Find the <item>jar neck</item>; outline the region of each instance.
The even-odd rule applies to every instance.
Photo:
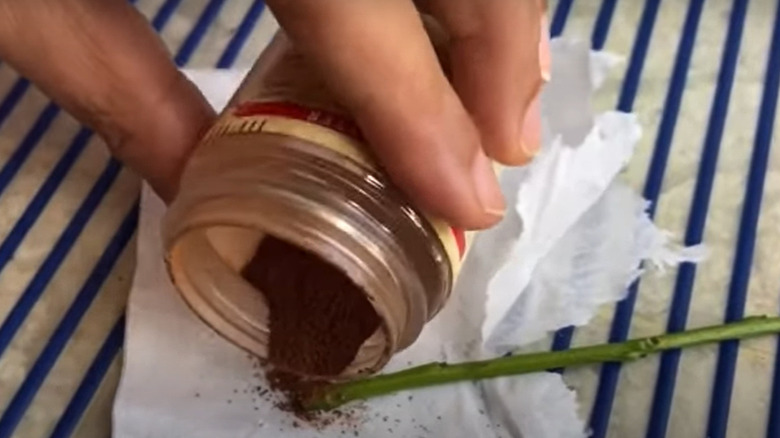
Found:
[[[175,243],[188,233],[215,227],[235,227],[272,235],[312,252],[340,269],[365,292],[383,322],[381,329],[364,344],[354,362],[342,375],[347,376],[364,371],[376,371],[386,363],[392,354],[410,345],[418,336],[424,325],[441,308],[451,287],[452,273],[446,254],[434,231],[407,203],[401,194],[379,173],[335,152],[301,140],[274,134],[259,133],[243,136],[232,136],[220,142],[221,160],[193,156],[181,184],[186,188],[170,209],[164,223],[164,238],[169,254],[176,254]],[[230,321],[245,321],[254,315],[224,315],[243,311],[239,306],[231,306],[221,318]],[[226,265],[240,266],[241,260],[225,260]]]

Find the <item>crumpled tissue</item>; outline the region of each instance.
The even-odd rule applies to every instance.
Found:
[[[553,76],[543,94],[543,149],[531,166],[506,169],[499,180],[511,208],[502,224],[475,237],[449,304],[427,326],[416,343],[392,359],[386,372],[432,361],[456,361],[496,356],[542,338],[553,329],[587,323],[599,305],[621,299],[628,284],[641,274],[640,261],[662,266],[703,257],[703,249],[674,247],[666,234],[655,228],[646,213],[648,203],[616,178],[630,158],[641,131],[633,114],[613,112],[593,115],[589,99],[617,58],[601,53],[591,53],[584,43],[557,40],[552,42]],[[405,392],[365,402],[350,417],[318,430],[277,409],[262,391],[265,383],[255,360],[211,331],[190,311],[173,288],[164,267],[159,228],[165,206],[147,187],[143,191],[138,242],[137,269],[128,305],[124,370],[114,409],[114,436],[118,438],[175,437],[197,438],[336,437],[347,435],[374,437],[476,437],[576,438],[588,436],[583,422],[577,415],[576,394],[567,388],[558,374],[542,373]],[[245,73],[237,71],[192,71],[187,73],[217,109],[222,107]]]

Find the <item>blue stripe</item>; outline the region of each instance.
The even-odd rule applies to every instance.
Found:
[[[168,22],[180,4],[182,0],[167,0],[160,8],[152,20],[151,24],[153,28],[159,32]]]
[[[44,380],[56,362],[59,355],[76,329],[79,323],[101,288],[106,279],[112,271],[114,265],[133,235],[137,224],[138,216],[138,207],[136,203],[125,217],[117,232],[113,237],[79,292],[77,296],[53,334],[0,418],[0,438],[10,438]]]
[[[21,99],[30,86],[30,82],[24,78],[20,78],[14,84],[6,96],[0,104],[0,128],[7,119],[17,104]]]
[[[641,19],[629,64],[622,87],[619,100],[617,107],[618,111],[631,112],[638,89],[642,71],[660,3],[660,0],[646,0],[645,7]]]
[[[552,38],[559,37],[563,31],[568,18],[571,7],[572,1],[561,0],[558,4],[554,13],[553,23],[551,23],[550,28],[550,37]]]
[[[664,111],[649,170],[643,196],[653,204],[657,201],[669,152],[671,140],[685,82],[693,41],[688,41],[685,35],[682,36],[673,71],[672,83],[667,94]],[[639,86],[643,66],[659,7],[659,0],[648,0],[645,5],[631,59],[618,103],[618,110],[631,112]],[[590,426],[593,432],[593,437],[600,438],[606,435],[620,369],[619,363],[607,363],[602,366],[594,407],[590,419]],[[638,281],[630,285],[627,297],[617,305],[609,337],[609,342],[619,342],[627,338],[638,289]],[[654,214],[652,205],[649,214]]]
[[[574,330],[574,326],[569,326],[558,330],[554,335],[551,350],[555,351],[559,351],[566,350],[570,348],[573,337]],[[565,370],[562,368],[551,370],[554,372],[561,373]]]
[[[30,154],[34,148],[46,132],[61,109],[51,102],[43,111],[35,122],[30,130],[22,140],[19,146],[5,163],[0,171],[0,194],[6,189]]]
[[[606,42],[610,27],[616,4],[616,0],[604,0],[599,10],[592,34],[591,42],[593,50],[601,50]],[[570,346],[573,338],[574,328],[572,325],[558,330],[554,335],[551,350],[556,351],[567,350]],[[563,373],[564,368],[551,370],[552,372]]]
[[[194,27],[183,43],[176,56],[175,61],[177,65],[182,66],[187,63],[195,51],[208,30],[213,21],[217,18],[218,14],[226,0],[211,0],[204,9]]]
[[[721,141],[728,109],[745,21],[746,1],[737,0],[733,6],[719,74],[706,134],[685,237],[685,245],[694,245],[702,242]],[[662,353],[647,432],[647,438],[665,436],[671,409],[680,357],[680,350],[675,350]],[[677,332],[685,330],[695,275],[695,264],[684,263],[679,267],[666,332]],[[703,0],[697,0],[697,13],[700,14]]]
[[[42,264],[0,327],[0,356],[1,358],[27,316],[72,247],[75,241],[83,230],[92,214],[99,205],[120,170],[120,166],[116,161],[111,160],[88,194],[55,244],[52,250]]]
[[[122,347],[124,335],[125,320],[123,315],[116,323],[101,347],[81,383],[64,412],[55,426],[50,438],[65,438],[71,436],[83,414],[100,385],[114,359]]]
[[[567,19],[569,15],[573,0],[560,0],[557,6],[550,25],[550,33],[552,37],[557,37],[561,35],[565,26]]]
[[[233,65],[243,47],[261,15],[265,7],[265,2],[261,0],[255,0],[250,7],[234,34],[232,38],[219,59],[216,65],[217,68],[228,68]]]
[[[88,143],[92,132],[83,127],[74,138],[71,144],[39,189],[27,207],[0,246],[0,271],[2,271],[11,259],[25,237],[35,223],[65,177]]]
[[[743,317],[756,236],[756,229],[759,217],[769,153],[770,152],[780,79],[780,13],[778,9],[776,16],[759,118],[757,124],[754,145],[745,193],[735,255],[729,289],[725,321],[730,323]],[[723,342],[720,346],[708,423],[708,436],[712,438],[726,437],[726,432],[739,342]]]
[[[594,50],[602,50],[606,42],[617,0],[603,0],[595,22],[593,31],[591,37],[591,45]]]

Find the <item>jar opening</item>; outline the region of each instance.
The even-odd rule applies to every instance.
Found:
[[[380,328],[369,335],[346,370],[329,380],[341,380],[380,370],[394,354],[413,343],[425,324],[441,307],[448,294],[452,276],[448,256],[434,228],[405,202],[405,198],[375,170],[363,167],[336,152],[296,138],[273,134],[220,137],[219,154],[209,159],[194,154],[183,177],[182,190],[166,215],[163,231],[170,275],[181,295],[199,317],[227,339],[264,359],[268,358],[272,324],[268,301],[240,274],[254,256],[264,237],[269,235],[308,251],[337,268],[358,286],[381,319]]]
[[[303,244],[275,236],[257,228],[233,225],[203,225],[181,235],[171,249],[168,262],[172,277],[188,303],[217,331],[232,334],[231,339],[243,340],[238,343],[268,361],[273,368],[306,378],[331,379],[374,371],[376,361],[385,353],[387,338],[385,323],[376,308],[373,297],[355,283],[346,272],[320,254],[304,248]]]

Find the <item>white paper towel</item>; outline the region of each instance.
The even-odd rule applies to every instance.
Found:
[[[392,359],[387,372],[431,361],[481,358],[495,350],[509,350],[565,325],[587,323],[598,305],[619,298],[629,280],[638,274],[638,261],[648,258],[672,262],[680,254],[646,218],[644,201],[614,178],[629,158],[640,132],[633,115],[609,112],[595,117],[589,112],[591,91],[604,77],[614,58],[589,52],[585,44],[556,41],[552,43],[554,75],[543,100],[544,148],[532,166],[505,171],[500,182],[510,204],[517,206],[500,225],[476,238],[449,304],[425,329],[416,343]],[[207,328],[190,312],[169,281],[162,260],[159,225],[165,206],[146,187],[143,192],[138,243],[138,264],[128,308],[124,370],[114,410],[114,436],[120,438],[161,437],[339,437],[343,436],[390,437],[585,437],[584,423],[577,417],[575,394],[566,387],[558,374],[547,373],[419,390],[369,401],[350,416],[318,431],[277,408],[264,390],[264,382],[254,360]],[[201,72],[188,72],[217,109],[238,84],[243,72]],[[567,96],[564,103],[549,96]]]

